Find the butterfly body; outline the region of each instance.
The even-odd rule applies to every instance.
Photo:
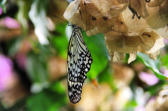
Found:
[[[76,26],[77,25],[72,25],[73,30],[72,33],[69,43],[68,48],[68,82],[67,80],[68,86],[68,93],[70,101],[75,104],[76,103],[80,101],[81,97],[82,90],[83,84],[87,77],[86,74],[90,69],[92,61],[91,55],[83,39],[80,27]]]

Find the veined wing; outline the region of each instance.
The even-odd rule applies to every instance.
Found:
[[[68,92],[69,98],[72,103],[76,103],[80,101],[81,97],[82,90],[83,84],[86,78],[86,74],[90,69],[92,61],[91,55],[85,43],[84,42],[80,28],[76,26],[73,26],[73,29],[71,37],[69,42],[68,51]]]

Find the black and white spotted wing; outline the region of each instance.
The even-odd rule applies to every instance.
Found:
[[[78,26],[72,25],[73,29],[71,37],[69,42],[68,51],[68,93],[70,101],[75,104],[76,103],[80,101],[81,97],[82,90],[83,84],[86,78],[86,74],[90,69],[92,62],[91,54],[90,53],[87,47],[84,42],[80,28]]]

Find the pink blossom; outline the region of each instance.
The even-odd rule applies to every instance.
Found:
[[[14,28],[19,28],[20,26],[18,22],[14,19],[10,17],[6,17],[4,20],[4,24],[7,28],[16,29]]]
[[[2,15],[3,11],[1,7],[0,8],[0,15]]]
[[[165,44],[168,44],[168,39],[165,38],[164,41]]]
[[[137,106],[135,109],[135,111],[145,111],[145,107],[143,106]]]
[[[139,78],[148,85],[150,85],[151,86],[156,84],[156,82],[157,84],[159,80],[154,74],[150,74],[145,72],[141,72],[139,75]]]
[[[162,73],[167,77],[168,77],[168,70],[166,68],[162,67],[161,70]]]
[[[8,58],[2,55],[0,55],[0,91],[3,91],[6,87],[8,83],[8,81],[11,81],[12,77],[12,61]]]

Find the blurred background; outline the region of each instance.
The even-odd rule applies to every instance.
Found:
[[[83,30],[84,39],[90,51],[93,58],[93,62],[91,69],[87,75],[87,79],[84,85],[81,101],[75,105],[70,103],[67,94],[67,85],[66,81],[67,73],[67,54],[68,40],[70,36],[70,29],[68,26],[68,22],[64,20],[63,16],[62,16],[68,4],[67,0],[1,0],[0,3],[0,111],[168,111],[168,88],[166,75],[168,78],[168,46],[161,50],[161,56],[159,56],[157,60],[150,59],[147,55],[140,53],[137,54],[137,60],[127,65],[128,58],[126,57],[122,63],[111,63],[109,57],[104,40],[104,34],[99,34],[88,38],[86,34]],[[168,44],[168,40],[165,39],[165,44]]]

